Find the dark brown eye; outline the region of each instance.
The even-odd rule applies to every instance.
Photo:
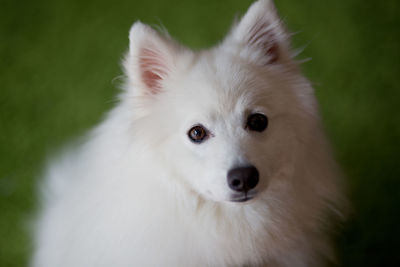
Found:
[[[193,127],[189,130],[188,135],[191,141],[195,142],[196,143],[201,143],[208,135],[207,131],[203,126],[199,125]]]
[[[254,131],[260,132],[264,131],[267,127],[268,125],[268,119],[265,115],[258,113],[254,113],[256,114],[252,114],[248,117],[246,126],[249,130]]]

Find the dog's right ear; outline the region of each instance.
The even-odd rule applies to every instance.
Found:
[[[159,33],[149,26],[137,21],[131,28],[129,36],[130,42],[128,55],[124,63],[125,70],[131,83],[136,87],[135,90],[141,90],[135,93],[151,95],[157,94],[163,90],[163,86],[166,80],[174,69],[174,61],[177,51],[177,46],[174,41],[169,38],[166,33],[164,36]]]
[[[233,27],[230,33],[224,42],[225,48],[230,49],[236,54],[243,58],[259,65],[269,65],[278,63],[289,55],[289,36],[286,32],[278,15],[278,13],[272,0],[258,0],[252,4],[244,16]]]

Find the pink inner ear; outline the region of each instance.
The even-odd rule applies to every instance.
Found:
[[[161,90],[161,82],[165,77],[167,73],[165,64],[163,59],[161,55],[154,50],[147,48],[142,48],[139,58],[139,64],[142,82],[148,87],[150,93],[155,94],[159,93]]]
[[[272,29],[266,21],[258,20],[251,28],[248,35],[247,42],[249,45],[260,48],[268,58],[267,64],[275,63],[279,58],[279,46],[276,39],[275,34]]]
[[[279,58],[279,49],[278,44],[274,41],[272,41],[270,45],[269,44],[267,48],[264,48],[265,53],[269,58],[267,64],[271,64],[277,62]]]

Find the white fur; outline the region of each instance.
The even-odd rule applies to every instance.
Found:
[[[61,159],[50,164],[46,182],[43,205],[35,234],[35,250],[32,265],[37,267],[146,266],[320,266],[334,259],[327,232],[331,218],[340,214],[342,195],[338,172],[320,125],[316,101],[310,84],[300,73],[295,62],[290,56],[288,38],[271,1],[261,0],[254,3],[246,14],[221,44],[206,51],[194,52],[179,45],[166,35],[162,35],[140,22],[134,24],[130,33],[130,50],[124,63],[127,80],[118,105],[91,134],[87,142],[68,152]],[[261,174],[255,198],[242,204],[230,201],[231,190],[227,183],[227,173],[233,166],[255,165]],[[145,57],[152,57],[146,67],[158,74],[160,86],[152,89],[142,80],[140,60],[143,47],[152,50]],[[266,114],[270,124],[264,133],[252,132],[244,127],[248,115],[255,112]],[[194,144],[188,139],[187,131],[199,122],[213,134],[201,144]],[[264,50],[273,44],[278,46],[279,60],[271,64],[272,56]],[[261,28],[259,39],[249,36],[257,23]]]

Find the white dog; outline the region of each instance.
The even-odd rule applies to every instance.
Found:
[[[222,43],[208,50],[195,52],[179,45],[166,34],[162,34],[137,21],[130,30],[130,46],[124,62],[126,81],[119,103],[110,113],[102,124],[94,130],[85,144],[66,153],[62,159],[52,163],[48,171],[42,210],[37,224],[34,256],[31,265],[39,267],[152,266],[323,266],[334,259],[328,235],[332,218],[340,217],[343,197],[337,169],[321,127],[316,100],[309,82],[301,74],[289,48],[289,36],[283,26],[271,1],[259,0],[252,5],[242,19],[235,25]]]

